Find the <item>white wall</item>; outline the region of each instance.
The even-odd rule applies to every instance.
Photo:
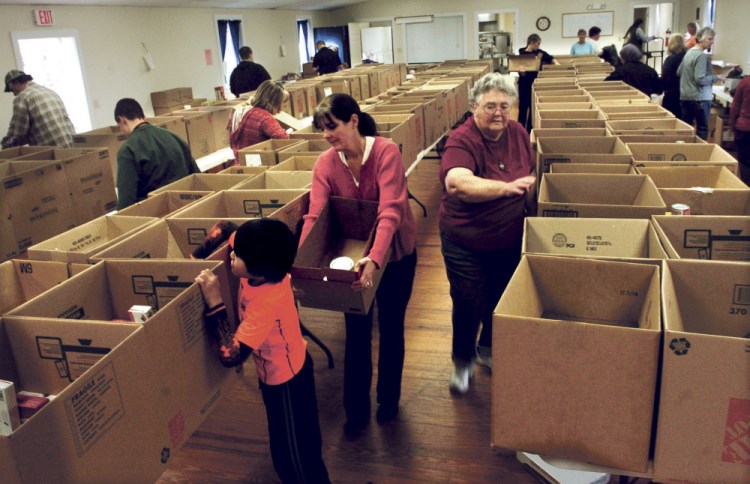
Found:
[[[215,14],[242,15],[245,44],[253,48],[255,61],[265,66],[275,80],[288,72],[299,72],[296,24],[297,17],[310,17],[317,27],[324,15],[308,12],[248,9],[239,10],[99,7],[53,7],[56,25],[52,27],[35,27],[32,22],[32,6],[0,6],[0,32],[7,32],[0,40],[0,76],[17,67],[9,32],[57,29],[74,29],[78,31],[94,129],[114,125],[113,112],[117,99],[132,96],[142,104],[147,115],[152,113],[149,92],[182,86],[191,86],[195,97],[214,98],[214,87],[222,84],[222,77]],[[4,136],[12,113],[12,93],[5,93],[0,98],[0,137]],[[144,51],[141,41],[146,44],[153,57],[156,68],[148,72],[142,58]],[[214,64],[206,65],[204,49],[211,49]],[[279,46],[283,41],[288,56],[281,58]]]

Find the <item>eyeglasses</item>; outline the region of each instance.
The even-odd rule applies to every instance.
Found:
[[[511,105],[504,103],[500,104],[488,103],[481,108],[486,114],[491,115],[497,111],[504,112],[509,112]]]

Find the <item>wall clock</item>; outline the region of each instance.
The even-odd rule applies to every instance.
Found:
[[[536,26],[540,31],[544,31],[548,30],[551,24],[551,23],[549,18],[545,16],[540,16],[536,21]]]

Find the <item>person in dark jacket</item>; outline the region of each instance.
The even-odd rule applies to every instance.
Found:
[[[664,91],[664,97],[662,102],[662,106],[671,112],[677,117],[681,117],[680,94],[680,78],[677,71],[686,53],[685,42],[683,36],[679,34],[675,34],[670,38],[668,46],[669,55],[665,61],[662,68],[662,84]]]
[[[631,44],[626,44],[619,53],[622,60],[623,64],[615,69],[604,81],[620,80],[648,95],[655,94],[661,94],[663,91],[661,80],[655,70],[649,66],[641,62],[642,53],[637,47]]]
[[[253,52],[250,47],[244,46],[239,51],[241,62],[233,71],[230,76],[230,90],[237,98],[243,93],[255,91],[262,82],[272,79],[270,75],[262,65],[258,64],[253,61]]]
[[[319,75],[337,72],[342,63],[337,53],[333,50],[327,47],[324,41],[320,40],[316,43],[317,52],[313,59],[313,67],[317,68]]]

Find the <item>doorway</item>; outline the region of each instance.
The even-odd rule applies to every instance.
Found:
[[[10,32],[18,68],[27,74],[32,76],[35,82],[55,91],[61,98],[77,133],[90,131],[92,127],[90,111],[77,31],[73,30],[58,30],[43,32],[32,31],[22,32]]]
[[[648,36],[653,36],[656,38],[645,45],[646,62],[653,67],[660,74],[666,47],[671,33],[677,30],[675,19],[679,19],[675,4],[671,2],[656,3],[635,4],[633,8],[633,15],[632,22],[642,18],[644,22],[643,27],[644,33]]]
[[[502,71],[507,70],[507,61],[508,55],[513,54],[518,33],[516,20],[518,13],[518,9],[505,9],[485,12],[475,13],[477,38],[476,47],[478,59],[493,59],[493,70]]]

